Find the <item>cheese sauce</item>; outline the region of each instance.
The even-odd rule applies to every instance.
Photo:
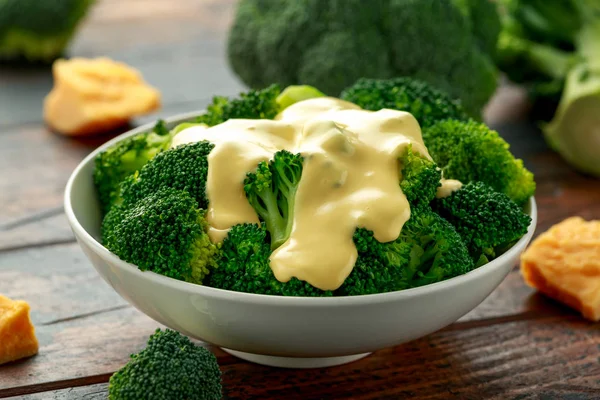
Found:
[[[215,146],[208,158],[207,196],[209,201],[207,216],[210,238],[216,242],[223,240],[232,226],[242,223],[259,223],[258,216],[245,197],[243,182],[247,172],[254,171],[260,161],[270,160],[275,152],[283,149],[304,155],[302,176],[296,194],[292,231],[289,239],[271,254],[270,264],[276,278],[283,283],[295,277],[323,290],[336,290],[351,273],[358,254],[351,236],[359,226],[373,231],[376,239],[382,242],[394,240],[399,236],[401,228],[410,216],[410,206],[400,187],[400,170],[398,160],[407,146],[412,145],[413,150],[431,159],[422,140],[420,128],[414,117],[406,112],[384,109],[376,112],[363,110],[354,104],[330,97],[320,97],[299,102],[287,108],[273,120],[231,120],[210,128],[199,126],[187,128],[175,136],[172,146],[204,140],[212,142]],[[450,182],[446,190],[454,190]]]

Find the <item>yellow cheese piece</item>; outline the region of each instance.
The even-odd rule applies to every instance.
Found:
[[[154,111],[160,107],[160,93],[154,88],[146,84],[139,72],[123,63],[104,58],[89,59],[81,58],[74,58],[69,60],[60,59],[54,62],[53,67],[54,87],[44,100],[44,119],[52,129],[62,134],[75,136],[105,132],[126,124],[132,117]]]
[[[593,321],[600,321],[600,221],[586,221],[579,217],[571,217],[552,227],[546,232],[540,235],[521,256],[521,271],[527,284],[537,289],[541,292],[580,311],[584,317]]]
[[[29,313],[30,307],[25,301],[14,301],[4,296],[0,295],[0,364],[31,356],[38,353],[38,342],[35,335],[35,331],[30,319]]]

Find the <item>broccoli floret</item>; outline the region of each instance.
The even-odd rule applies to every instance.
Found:
[[[176,279],[201,284],[210,269],[216,266],[220,247],[212,243],[207,235],[208,225],[204,217],[204,211],[199,208],[197,202],[187,192],[164,187],[132,204],[125,204],[111,211],[104,220],[102,228],[104,246],[125,261],[136,265],[143,271],[147,270]]]
[[[391,0],[371,1],[366,8],[363,0],[345,0],[313,1],[309,0],[266,2],[259,0],[241,0],[228,39],[228,57],[233,69],[248,86],[258,88],[274,82],[282,86],[301,84],[313,85],[333,97],[362,77],[381,79],[404,76],[422,79],[448,92],[453,98],[460,98],[469,114],[475,118],[480,117],[481,110],[496,88],[497,73],[490,54],[497,37],[497,13],[493,3],[484,6],[475,1],[457,0]]]
[[[172,138],[163,121],[159,120],[151,132],[139,134],[128,138],[115,144],[99,154],[95,159],[94,180],[103,213],[108,212],[113,205],[120,202],[120,184],[124,179],[137,171],[156,155],[170,146]]]
[[[380,243],[374,238],[372,232],[362,228],[355,232],[354,239],[359,255],[356,263],[350,275],[335,293],[339,295],[362,295],[401,290],[437,282],[469,272],[474,266],[467,249],[460,236],[450,223],[435,213],[427,206],[411,207],[411,216],[402,229],[398,239],[392,242]]]
[[[154,334],[150,336],[146,348],[136,354],[131,355],[129,362],[122,368],[112,375],[109,382],[109,400],[220,400],[222,396],[221,372],[216,358],[210,351],[203,347],[195,344],[186,337],[175,331],[168,329],[163,330],[157,329]]]
[[[199,208],[206,209],[208,205],[208,200],[206,196],[206,183],[208,171],[208,155],[214,147],[212,143],[203,141],[180,145],[159,154],[141,168],[139,172],[127,178],[122,185],[122,197],[126,203],[132,203],[140,200],[163,188],[172,188],[186,191],[197,201]]]
[[[72,0],[50,1],[28,0],[2,0],[0,4],[0,59],[17,59],[24,58],[31,61],[40,61],[47,62],[59,57],[70,41],[78,26],[95,0]]]
[[[269,259],[271,252],[267,231],[264,226],[253,224],[240,224],[231,228],[221,247],[221,257],[217,266],[209,275],[206,284],[213,287],[229,290],[258,294],[311,297],[318,296],[331,296],[333,292],[318,289],[303,281],[293,278],[285,283],[278,281],[271,270]]]
[[[296,191],[302,174],[302,167],[303,159],[301,155],[282,150],[274,154],[274,158],[269,162],[261,162],[256,171],[247,174],[244,184],[244,189],[248,200],[259,216],[265,223],[271,239],[271,249],[275,249],[285,242],[290,235],[292,229]]]
[[[401,171],[401,181],[400,186],[408,201],[412,204],[427,204],[435,197],[437,190],[441,185],[441,171],[434,162],[412,151],[412,146],[408,146],[405,153],[400,159]]]
[[[520,205],[524,204],[535,192],[535,184],[533,174],[524,167],[522,160],[516,158],[510,153],[508,143],[502,139],[497,132],[492,130],[485,125],[474,121],[467,121],[445,120],[425,129],[423,133],[423,138],[431,156],[443,172],[443,177],[449,179],[456,179],[464,183],[475,181],[481,181],[491,186],[495,190],[506,194],[514,201]]]
[[[463,239],[475,262],[479,265],[492,259],[499,248],[503,249],[511,245],[525,234],[531,221],[531,217],[524,213],[522,209],[505,194],[496,192],[489,186],[481,182],[470,182],[457,191],[447,197],[434,200],[432,204],[434,210],[440,215],[452,223]]]
[[[403,77],[390,79],[370,79],[362,78],[353,85],[343,91],[341,95],[342,99],[356,104],[364,109],[375,111],[385,108],[405,111],[411,113],[417,120],[422,128],[430,126],[439,120],[451,118],[459,120],[467,119],[467,116],[459,102],[450,98],[447,94],[422,81]]]
[[[239,94],[238,98],[229,99],[225,97],[219,96],[214,97],[212,102],[207,108],[206,112],[197,118],[195,122],[212,126],[217,125],[231,119],[273,119],[278,113],[280,109],[277,99],[280,94],[280,90],[279,86],[273,84],[261,90],[252,90]]]

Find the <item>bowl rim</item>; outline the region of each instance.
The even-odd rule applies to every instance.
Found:
[[[384,293],[350,296],[318,297],[286,296],[257,294],[227,290],[181,281],[148,271],[141,271],[136,265],[124,261],[106,248],[84,229],[75,215],[71,202],[71,195],[76,179],[87,165],[92,162],[98,154],[114,144],[130,136],[147,131],[155,126],[155,121],[140,126],[117,136],[98,147],[85,157],[77,166],[71,174],[66,185],[64,193],[64,208],[67,219],[78,240],[82,240],[102,258],[121,269],[143,280],[147,280],[159,285],[167,286],[172,289],[210,298],[226,300],[238,300],[242,302],[266,305],[274,303],[280,305],[309,307],[336,306],[351,306],[394,301],[409,297],[422,296],[440,290],[451,289],[457,286],[471,282],[501,267],[518,253],[522,252],[533,236],[537,223],[537,204],[533,196],[529,199],[528,204],[530,211],[531,222],[526,233],[510,249],[494,260],[465,274],[442,281],[419,287]],[[206,110],[202,110],[178,114],[163,120],[169,125],[186,122],[202,114]]]

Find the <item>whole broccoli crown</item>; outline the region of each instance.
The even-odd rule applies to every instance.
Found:
[[[168,329],[162,330],[158,329],[150,337],[145,349],[136,354],[131,355],[130,361],[126,365],[111,376],[109,383],[109,400],[220,400],[222,396],[221,372],[215,356],[208,350],[201,346],[195,344],[186,337],[175,331]]]
[[[207,225],[204,218],[204,211],[198,208],[198,204],[187,192],[170,188],[163,188],[136,202],[120,206],[117,210],[110,212],[104,220],[102,228],[104,246],[125,261],[136,265],[141,270],[149,270],[162,275],[199,284],[210,270],[216,264],[219,252],[218,247],[210,241],[206,232]]]
[[[228,41],[228,57],[233,69],[245,83],[252,87],[262,87],[268,82],[275,82],[283,86],[298,84],[313,85],[329,95],[336,95],[362,77],[385,79],[395,76],[408,76],[423,79],[449,92],[453,97],[460,98],[471,115],[479,118],[481,109],[495,90],[497,74],[488,51],[496,41],[497,31],[484,23],[473,25],[469,17],[485,15],[488,21],[492,21],[496,8],[481,10],[475,7],[467,16],[453,0],[378,0],[370,2],[367,8],[362,0],[339,0],[319,1],[313,0],[265,2],[260,0],[243,0],[239,3]]]
[[[445,120],[423,130],[423,139],[431,156],[442,170],[444,178],[456,179],[464,183],[475,181],[481,181],[491,186],[495,190],[506,194],[519,205],[523,204],[535,193],[535,183],[533,179],[533,174],[524,167],[522,160],[516,159],[509,150],[509,145],[500,136],[497,132],[492,130],[483,124],[472,121]]]
[[[96,156],[93,176],[102,209],[105,214],[116,203],[120,201],[120,183],[141,168],[158,153],[168,148],[172,139],[163,121],[159,120],[151,132],[135,135],[115,144]]]
[[[208,156],[214,147],[212,143],[205,141],[201,141],[187,144],[183,144],[160,153],[140,169],[138,173],[131,176],[123,182],[121,193],[125,202],[132,203],[144,198],[163,188],[170,188],[187,191],[198,204],[199,208],[205,209],[209,206],[206,191],[206,183],[208,172]]]
[[[269,162],[261,162],[255,171],[247,174],[244,184],[244,190],[249,201],[260,217],[265,223],[271,238],[271,248],[274,250],[286,241],[291,233],[296,192],[302,173],[303,157],[299,154],[294,154],[285,150],[275,152],[273,159]]]
[[[217,125],[231,119],[272,119],[279,113],[280,109],[277,98],[281,92],[278,85],[273,84],[261,90],[252,90],[239,94],[238,98],[229,99],[225,97],[219,96],[214,97],[212,103],[207,107],[207,111],[196,119],[196,123],[202,123],[211,126]]]
[[[354,239],[359,255],[356,263],[350,275],[335,293],[341,295],[360,295],[396,291],[441,281],[470,271],[474,266],[467,249],[460,236],[450,223],[435,213],[426,205],[411,208],[411,216],[402,229],[397,240],[381,244],[374,238],[371,231],[361,228],[355,232]]]
[[[522,209],[505,194],[497,192],[489,186],[481,182],[470,182],[457,191],[447,197],[434,200],[432,204],[434,210],[451,223],[462,237],[469,250],[476,260],[484,252],[510,244],[523,236],[526,233],[532,217],[524,213]]]
[[[441,186],[441,170],[437,167],[435,163],[417,153],[412,152],[412,146],[409,146],[404,154],[400,159],[401,169],[401,181],[400,186],[403,192],[411,204],[416,204],[420,203],[427,204],[435,197],[438,187]]]
[[[332,292],[319,290],[307,283],[294,278],[284,283],[277,280],[272,271],[269,263],[270,249],[268,234],[264,226],[253,224],[240,224],[231,228],[221,247],[221,256],[217,267],[211,271],[206,283],[209,286],[228,290],[258,294],[311,297],[318,296],[331,296]]]
[[[386,108],[410,112],[417,120],[422,128],[430,126],[439,120],[453,118],[461,121],[468,118],[459,101],[454,100],[447,94],[420,80],[403,77],[390,79],[372,79],[362,78],[353,85],[343,91],[341,95],[342,99],[356,104],[364,109],[375,111]]]

